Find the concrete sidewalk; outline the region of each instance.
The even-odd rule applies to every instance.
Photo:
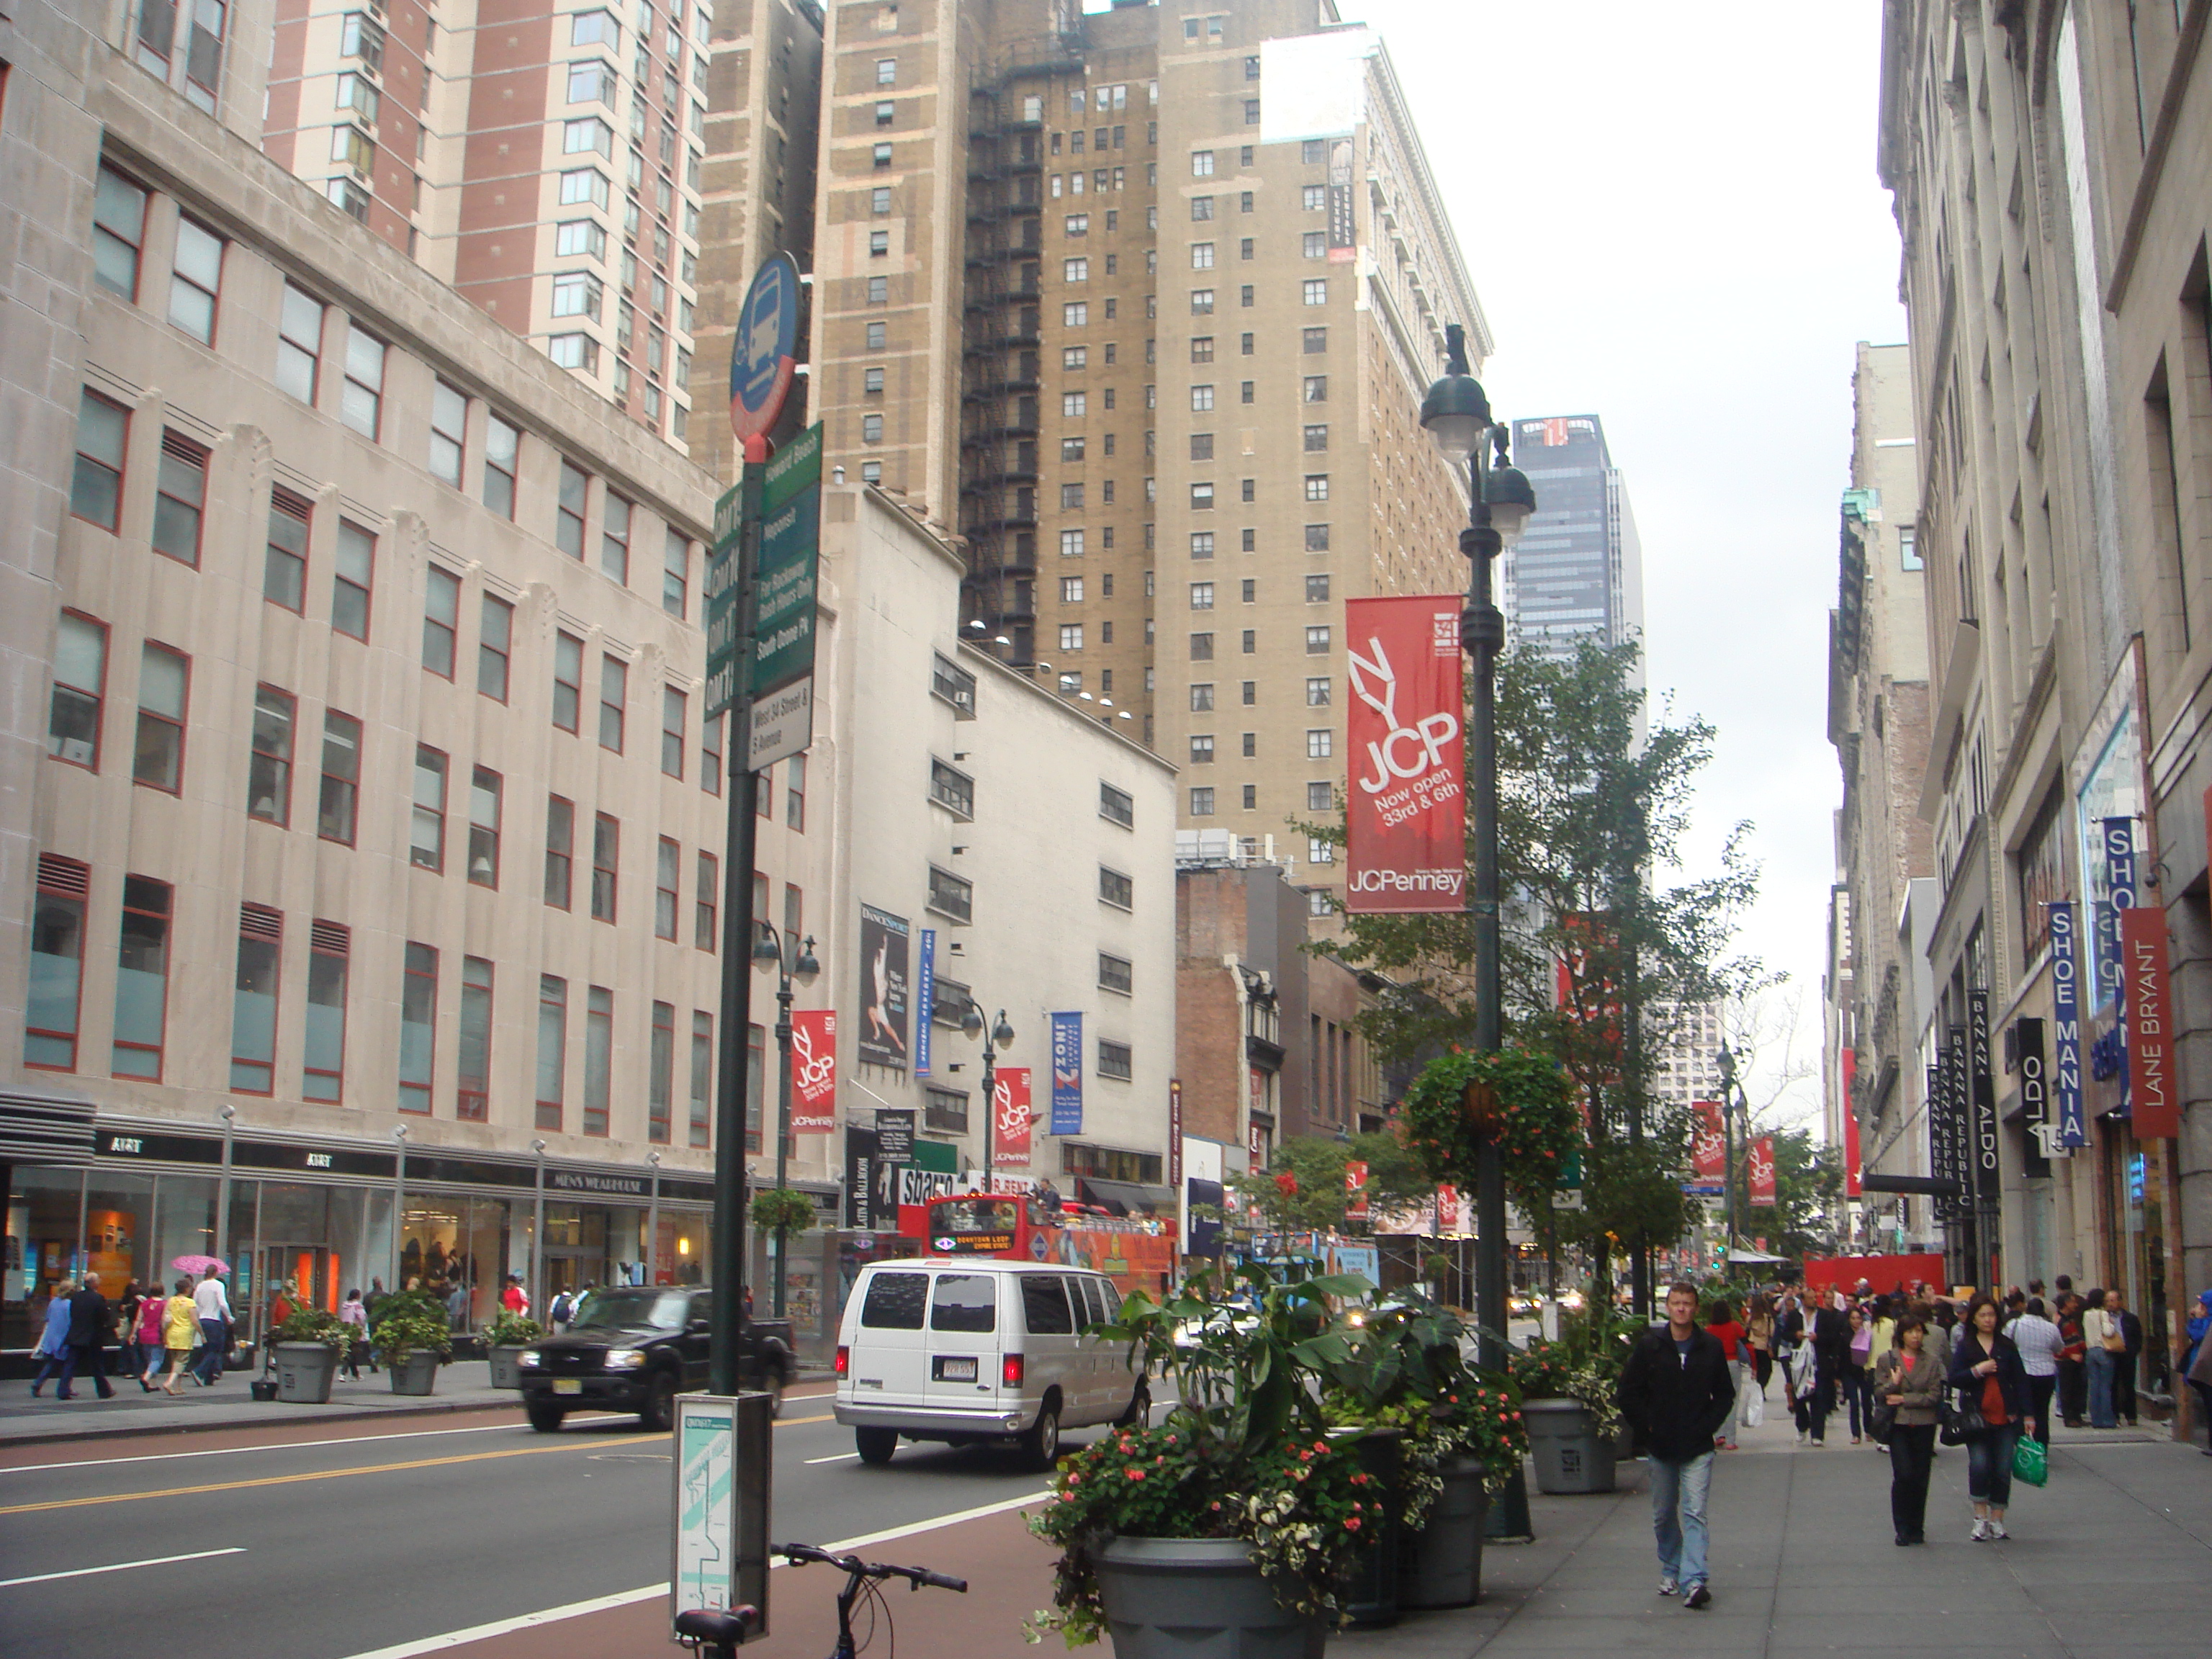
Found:
[[[330,1403],[314,1406],[252,1400],[247,1385],[258,1371],[231,1371],[210,1389],[186,1382],[177,1396],[143,1392],[135,1378],[111,1379],[115,1396],[103,1402],[86,1378],[79,1377],[72,1401],[57,1401],[50,1382],[43,1396],[32,1398],[27,1383],[16,1380],[0,1386],[0,1447],[54,1441],[311,1422],[328,1422],[502,1408],[520,1412],[520,1396],[514,1391],[489,1387],[488,1361],[462,1361],[441,1368],[433,1395],[404,1396],[392,1394],[387,1373],[365,1374],[359,1382],[335,1382]]]

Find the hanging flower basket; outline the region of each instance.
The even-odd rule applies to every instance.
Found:
[[[1407,1145],[1429,1177],[1472,1191],[1476,1184],[1480,1151],[1485,1140],[1496,1139],[1501,1155],[1508,1194],[1525,1210],[1536,1211],[1548,1205],[1562,1170],[1584,1146],[1584,1127],[1566,1075],[1552,1058],[1532,1050],[1509,1047],[1492,1053],[1455,1049],[1428,1062],[1404,1097],[1399,1114]]]

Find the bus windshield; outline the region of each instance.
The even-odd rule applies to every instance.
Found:
[[[1023,1210],[1020,1199],[972,1197],[947,1200],[936,1204],[933,1212],[934,1231],[957,1236],[979,1233],[1011,1233],[1018,1227]]]

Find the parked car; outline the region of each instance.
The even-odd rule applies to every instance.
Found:
[[[1018,1444],[1035,1465],[1049,1468],[1058,1457],[1062,1427],[1136,1421],[1150,1407],[1145,1382],[1130,1366],[1126,1346],[1081,1334],[1084,1328],[1116,1317],[1121,1298],[1113,1282],[1100,1272],[986,1259],[878,1261],[865,1267],[846,1304],[836,1356],[836,1418],[853,1428],[861,1462],[876,1466],[889,1462],[902,1438],[953,1444]]]
[[[636,1412],[641,1427],[659,1431],[672,1428],[676,1395],[708,1388],[712,1291],[698,1287],[618,1287],[593,1291],[563,1332],[530,1346],[520,1357],[521,1390],[528,1420],[538,1432],[556,1432],[569,1411]],[[748,1321],[740,1354],[740,1387],[775,1394],[774,1414],[781,1415],[783,1391],[797,1374],[789,1322]]]

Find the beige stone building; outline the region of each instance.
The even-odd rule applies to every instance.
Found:
[[[1924,957],[1911,946],[1908,906],[1915,882],[1932,885],[1930,831],[1916,810],[1926,768],[1929,714],[1924,560],[1918,544],[1918,462],[1908,347],[1858,344],[1852,383],[1854,416],[1850,478],[1839,513],[1838,605],[1830,614],[1829,735],[1843,772],[1844,801],[1836,816],[1837,880],[1831,899],[1822,1066],[1824,1137],[1832,1146],[1847,1146],[1846,1115],[1856,1112],[1861,1166],[1867,1171],[1911,1176],[1928,1173],[1924,1071],[1917,1056],[1928,984]],[[1882,1216],[1886,1243],[1930,1237],[1925,1200],[1869,1198],[1862,1213]]]
[[[1989,989],[1998,1042],[2053,1013],[2048,901],[2072,901],[2081,933],[2081,1146],[2051,1145],[2005,1102],[2000,1267],[2007,1281],[2057,1274],[2121,1287],[2146,1324],[2145,1386],[2162,1390],[2181,1307],[2212,1273],[2212,1124],[2206,1109],[2207,960],[2212,951],[2205,869],[2203,686],[2208,657],[2208,384],[2203,235],[2212,154],[2201,15],[2166,7],[1940,5],[1905,0],[1887,14],[1880,161],[1904,234],[1920,477],[1918,548],[1925,562],[1932,718],[1920,813],[1932,826],[1942,908],[1927,937],[1934,992],[1922,1060],[1974,987]],[[2094,945],[2109,908],[2106,820],[2131,821],[2139,903],[2165,908],[2184,1106],[2179,1139],[2137,1138],[2127,1107],[2110,983]],[[2052,1096],[2065,1092],[2053,1049]]]

